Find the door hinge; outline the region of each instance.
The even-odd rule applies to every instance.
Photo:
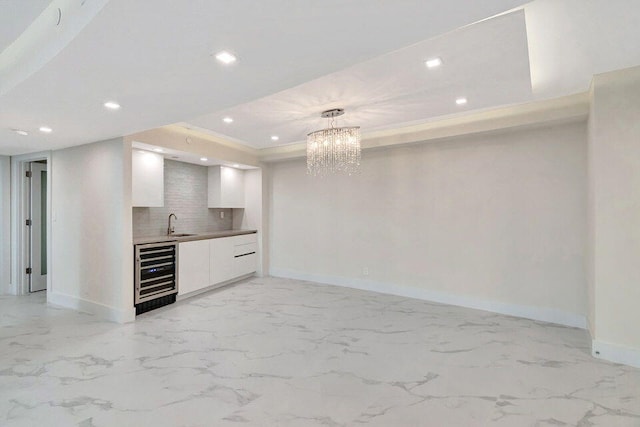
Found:
[[[26,274],[28,275],[32,274],[32,269],[33,268],[29,267],[27,268],[26,269]]]
[[[26,222],[26,226],[32,226],[32,221],[31,219],[27,219]]]
[[[27,178],[31,178],[32,176],[32,171],[26,171],[26,176]]]

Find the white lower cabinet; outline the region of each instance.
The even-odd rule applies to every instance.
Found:
[[[242,276],[256,271],[257,251],[257,243],[244,243],[242,244],[235,244],[234,247],[233,273],[234,277]]]
[[[234,277],[238,277],[252,273],[256,271],[256,263],[257,259],[255,253],[251,254],[247,254],[240,257],[235,258],[233,267],[234,271]]]
[[[219,238],[210,240],[210,259],[209,263],[210,267],[210,284],[217,284],[231,279],[234,277],[233,270],[233,265],[232,261],[234,256],[234,248],[233,237],[228,237],[224,238]]]
[[[183,295],[201,289],[210,285],[210,253],[209,240],[200,240],[196,241],[183,242],[179,243],[178,268],[178,295]]]
[[[217,284],[242,276],[255,272],[257,263],[257,239],[255,234],[252,234],[213,239],[210,242],[210,280],[212,284]]]
[[[183,242],[179,243],[178,273],[179,287],[178,295],[184,295],[255,272],[257,263],[257,238],[255,234],[251,234],[211,239]]]

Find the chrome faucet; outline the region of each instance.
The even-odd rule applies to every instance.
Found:
[[[176,220],[178,219],[176,215],[173,213],[169,214],[168,223],[167,235],[171,235],[173,234],[175,230],[174,227],[171,222],[172,216]]]

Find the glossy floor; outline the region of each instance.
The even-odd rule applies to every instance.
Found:
[[[135,323],[123,325],[103,322],[89,315],[44,306],[44,295],[0,298],[0,425],[11,426],[369,426],[640,426],[640,370],[596,360],[590,356],[586,331],[410,299],[298,281],[268,278],[251,280],[140,316]]]

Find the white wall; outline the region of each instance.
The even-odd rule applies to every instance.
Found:
[[[595,296],[594,333],[594,354],[604,358],[640,367],[640,118],[640,67],[595,76],[592,85],[592,112],[589,142],[589,170],[592,187],[589,209],[593,225],[593,235],[589,245],[593,291]]]
[[[121,138],[56,151],[52,153],[51,169],[52,191],[52,225],[51,288],[47,294],[50,302],[106,316],[117,321],[133,320],[133,274],[131,198],[131,147]]]
[[[306,175],[304,159],[272,164],[270,183],[270,261],[272,275],[303,278],[443,301],[584,327],[587,308],[585,278],[586,188],[586,122],[473,136],[384,150],[363,152],[361,176],[313,178]]]
[[[10,273],[11,269],[10,262],[10,241],[11,243],[10,233],[10,157],[6,156],[0,156],[0,294],[5,294],[12,293],[10,282]]]

